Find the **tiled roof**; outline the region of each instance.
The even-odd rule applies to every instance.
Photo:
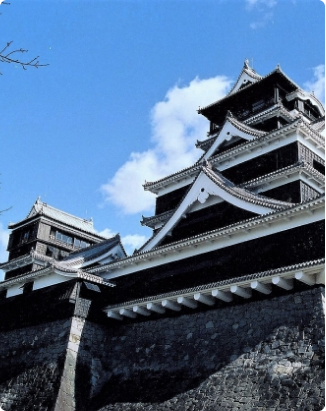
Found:
[[[264,76],[260,76],[260,79],[257,81],[248,85],[245,87],[241,88],[234,93],[228,94],[224,97],[221,99],[198,110],[198,113],[201,114],[209,108],[210,108],[216,105],[222,101],[228,99],[230,96],[243,91],[243,90],[247,90],[252,87],[256,84],[265,79],[271,76],[275,73],[279,73],[282,74],[285,79],[293,85],[296,89],[300,89],[300,87],[291,79],[283,72],[279,66],[278,65],[275,69],[266,75]],[[240,77],[242,73],[243,72],[241,72]]]
[[[27,282],[27,281],[50,274],[55,270],[57,270],[64,275],[66,274],[67,277],[78,278],[94,282],[100,284],[108,285],[109,286],[114,287],[114,285],[105,280],[101,277],[95,274],[92,274],[82,270],[66,266],[60,262],[53,260],[50,265],[41,269],[22,274],[16,277],[0,282],[0,289],[7,288],[14,284]]]
[[[325,130],[325,116],[316,120],[311,123],[310,122],[310,127],[311,127],[316,131],[320,133],[324,130]]]
[[[112,249],[115,245],[120,244],[120,238],[119,233],[113,237],[96,244],[92,245],[92,246],[81,249],[72,253],[68,256],[62,260],[62,262],[68,264],[77,260],[81,259],[84,261],[88,261],[93,259],[107,252]]]
[[[310,164],[304,161],[299,161],[299,162],[281,169],[275,171],[263,176],[261,176],[246,182],[239,185],[239,187],[243,187],[247,188],[250,187],[254,187],[260,184],[267,182],[271,180],[275,177],[282,175],[288,175],[297,171],[305,170],[316,179],[319,183],[324,184],[325,182],[325,176],[312,167]]]
[[[218,172],[213,171],[210,164],[207,166],[202,166],[201,171],[220,188],[232,196],[248,203],[274,210],[278,211],[283,209],[290,208],[295,205],[294,203],[282,201],[263,196],[264,195],[256,194],[241,187],[237,186]],[[144,250],[147,245],[163,230],[165,225],[174,214],[179,207],[182,203],[190,191],[194,182],[184,195],[179,202],[177,206],[173,211],[159,232],[155,233],[141,248],[139,251]],[[196,180],[200,177],[200,173],[196,178]],[[175,224],[178,222],[176,220]],[[172,229],[173,227],[169,228]]]
[[[246,151],[250,148],[256,146],[260,140],[269,140],[275,136],[280,135],[289,130],[295,129],[299,126],[301,126],[311,133],[313,138],[320,144],[324,144],[320,135],[314,130],[310,127],[300,118],[296,118],[291,123],[260,137],[253,138],[253,140],[244,142],[234,147],[217,154],[209,159],[212,164],[230,156],[236,155],[242,151]],[[146,182],[143,186],[145,190],[153,190],[169,182],[173,182],[177,178],[179,179],[191,175],[196,176],[200,171],[201,164],[197,164],[203,156],[201,156],[199,160],[192,166],[185,168],[178,172],[176,172],[153,182]]]
[[[250,117],[244,120],[244,123],[247,125],[251,124],[255,124],[262,121],[272,117],[275,117],[277,115],[281,115],[287,119],[288,121],[292,122],[294,119],[299,118],[299,115],[293,116],[295,115],[291,114],[287,109],[286,110],[282,103],[278,103],[274,105],[261,112]]]
[[[30,218],[34,216],[42,216],[47,217],[67,225],[78,229],[91,234],[95,235],[100,238],[105,238],[97,233],[93,226],[93,220],[91,219],[89,220],[80,218],[55,208],[43,202],[38,199],[34,204],[32,208],[26,218]],[[13,228],[23,222],[24,220],[17,223],[13,223],[9,224],[9,228]]]
[[[326,263],[324,258],[322,259],[313,260],[278,268],[256,273],[228,279],[188,288],[170,292],[137,299],[105,307],[110,309],[117,308],[124,306],[130,306],[144,303],[155,300],[161,300],[176,296],[187,294],[201,292],[210,289],[214,289],[235,284],[253,281],[267,277],[279,275],[289,272],[296,271],[308,268],[321,266]]]
[[[279,210],[290,207],[294,205],[293,203],[276,200],[262,195],[255,194],[243,188],[234,185],[231,181],[227,179],[219,173],[214,171],[207,167],[203,167],[202,169],[205,174],[216,184],[221,188],[233,196],[248,202],[277,210]]]
[[[172,215],[175,209],[173,209],[154,216],[146,217],[142,216],[141,226],[142,225],[148,226],[154,228],[155,224],[162,222],[165,223]]]
[[[210,160],[213,164],[216,162],[228,157],[236,155],[242,151],[246,151],[252,147],[257,145],[259,141],[265,142],[277,136],[283,136],[285,132],[293,130],[300,127],[308,133],[312,140],[313,140],[321,147],[325,147],[325,142],[321,135],[310,127],[300,116],[294,120],[290,123],[279,129],[272,131],[259,139],[255,139],[238,145],[214,156]]]
[[[233,91],[237,85],[243,73],[247,74],[252,80],[256,82],[257,81],[262,79],[262,76],[257,73],[256,72],[254,69],[249,66],[247,59],[246,59],[244,63],[244,65],[234,85],[230,91],[229,91],[228,95],[230,95],[234,93],[234,91]],[[242,86],[241,88],[247,87],[247,85],[245,86],[244,87]],[[251,83],[247,84],[250,85]]]
[[[275,220],[291,217],[298,212],[314,209],[323,208],[325,203],[325,195],[317,198],[303,203],[293,205],[285,209],[273,211],[267,214],[257,216],[238,222],[232,224],[226,227],[220,228],[200,234],[165,245],[156,247],[148,251],[142,251],[140,250],[135,254],[119,261],[104,265],[98,268],[90,269],[90,272],[102,272],[108,269],[115,269],[124,266],[132,265],[140,262],[143,260],[154,259],[156,255],[160,256],[164,252],[173,251],[188,246],[193,246],[199,243],[218,238],[231,235],[242,230],[251,230],[262,225],[269,224]],[[145,245],[154,238],[152,236]]]
[[[270,181],[282,175],[288,175],[303,170],[307,172],[317,180],[319,184],[325,184],[325,176],[312,167],[310,164],[304,161],[300,161],[294,164],[270,173],[266,175],[262,176],[256,178],[243,183],[237,186],[241,188],[246,188],[258,186],[262,184]],[[160,222],[164,223],[171,217],[175,210],[175,208],[160,214],[148,217],[143,217],[141,224],[149,227],[153,227]]]
[[[220,128],[218,132],[214,134],[214,136],[203,141],[197,141],[196,146],[197,147],[205,149],[206,145],[209,145],[208,150],[215,140],[220,134],[226,122],[230,122],[233,126],[244,133],[248,134],[257,138],[269,134],[265,131],[255,129],[251,127],[244,122],[242,122],[235,117],[231,112],[228,112],[228,113],[223,124]]]
[[[256,137],[261,137],[267,134],[268,134],[268,132],[261,130],[256,129],[251,127],[244,122],[242,122],[235,117],[230,111],[225,119],[227,120],[237,128],[245,133],[252,135]]]

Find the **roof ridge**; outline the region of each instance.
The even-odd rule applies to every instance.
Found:
[[[88,219],[83,218],[79,217],[67,212],[60,209],[52,206],[47,203],[43,202],[38,199],[34,205],[33,205],[32,209],[36,204],[40,204],[40,210],[43,215],[46,214],[45,210],[48,208],[65,215],[73,218],[74,219],[84,222],[93,226],[93,220],[92,218],[88,220]],[[29,216],[30,215],[26,216],[29,217]]]
[[[269,77],[273,74],[277,72],[281,73],[286,79],[294,85],[297,89],[302,90],[302,88],[298,86],[295,82],[286,75],[280,67],[278,64],[277,67],[273,70],[267,74],[261,77],[257,82],[253,83],[247,85],[246,87],[238,89],[237,91],[231,94],[230,93],[226,95],[220,99],[204,107],[200,108],[197,110],[198,114],[202,114],[202,112],[227,98],[232,97],[230,96],[245,90],[246,90],[250,87],[254,86],[256,83],[265,79]],[[242,73],[243,72],[241,72],[240,77]]]
[[[101,241],[98,243],[93,244],[87,247],[76,250],[72,252],[63,260],[61,261],[66,261],[66,258],[68,262],[68,259],[69,257],[82,252],[86,250],[88,251],[98,247],[100,247],[107,243],[114,242],[114,240],[118,242],[120,241],[120,236],[119,234],[115,234],[115,235],[109,238],[107,238],[102,241]]]
[[[243,67],[238,77],[230,91],[228,92],[227,96],[233,94],[233,91],[236,87],[243,73],[245,73],[250,77],[256,80],[259,80],[263,77],[257,73],[256,72],[253,68],[249,66],[249,60],[245,58]]]

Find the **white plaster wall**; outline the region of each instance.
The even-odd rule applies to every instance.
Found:
[[[14,296],[19,295],[23,293],[23,291],[20,287],[23,285],[20,283],[14,285],[7,290],[7,294],[6,297],[8,298]]]
[[[46,276],[35,279],[33,286],[33,290],[40,289],[46,287],[63,282],[67,281],[71,279],[70,277],[67,277],[56,274],[52,274],[47,276]]]

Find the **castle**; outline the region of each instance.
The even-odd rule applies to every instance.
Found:
[[[139,249],[127,257],[118,235],[108,239],[101,237],[94,229],[92,221],[81,219],[54,208],[38,199],[25,219],[9,226],[11,233],[8,244],[9,258],[0,268],[5,271],[5,279],[0,284],[0,404],[3,410],[198,410],[321,410],[324,403],[324,333],[323,329],[324,251],[324,107],[315,96],[302,90],[278,67],[266,76],[258,75],[246,61],[234,86],[224,98],[198,110],[209,122],[208,135],[195,145],[203,152],[194,165],[154,182],[145,182],[144,189],[156,194],[155,215],[142,218],[141,224],[152,228],[152,237]]]

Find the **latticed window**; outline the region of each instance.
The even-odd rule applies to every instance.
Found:
[[[73,243],[73,238],[61,232],[57,231],[56,234],[56,239],[70,245],[74,244]]]

